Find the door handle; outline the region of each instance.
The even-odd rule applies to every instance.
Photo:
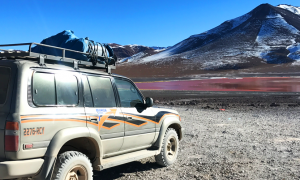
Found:
[[[94,122],[98,122],[98,119],[96,118],[90,118],[89,117],[90,121]]]
[[[126,118],[129,120],[133,120],[133,118],[129,116]]]

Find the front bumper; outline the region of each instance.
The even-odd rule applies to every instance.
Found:
[[[8,161],[0,162],[0,179],[9,179],[23,177],[27,177],[36,174],[41,168],[44,162],[44,160],[42,159],[32,159],[30,160],[12,161]]]

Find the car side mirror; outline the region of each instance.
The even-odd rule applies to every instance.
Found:
[[[146,99],[146,107],[152,107],[153,105],[153,99],[149,97],[146,97],[145,101]]]

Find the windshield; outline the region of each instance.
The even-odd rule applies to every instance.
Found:
[[[0,104],[4,104],[6,100],[7,93],[8,87],[10,76],[10,68],[6,67],[0,66]]]

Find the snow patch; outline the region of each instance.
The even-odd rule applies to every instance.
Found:
[[[171,51],[169,50],[165,50],[167,51],[164,51],[160,53],[150,56],[147,57],[143,59],[143,62],[148,62],[156,60],[167,57],[171,55]]]
[[[154,52],[160,52],[165,50],[167,49],[158,49],[154,50]]]
[[[296,61],[291,64],[293,66],[300,66],[300,61]]]
[[[256,52],[256,56],[264,59],[267,61],[272,61],[273,59],[274,58],[268,55],[271,51],[271,49],[272,49],[280,44],[285,44],[285,43],[290,41],[291,45],[292,44],[296,41],[289,36],[287,36],[283,33],[279,31],[283,30],[288,31],[292,34],[297,34],[300,32],[296,28],[286,22],[283,17],[279,14],[275,13],[276,14],[271,14],[269,15],[267,20],[264,21],[262,25],[259,33],[256,39],[257,44],[258,43],[260,50]]]
[[[125,58],[119,61],[120,63],[129,62],[134,62],[140,59],[146,55],[148,53],[140,52],[138,53],[133,55],[133,56]]]
[[[165,47],[155,46],[151,46],[149,47],[156,50],[160,50],[164,49],[164,50],[170,47],[171,46]]]
[[[288,5],[281,4],[281,5],[276,6],[283,9],[285,9],[298,15],[300,15],[300,7],[299,7]]]
[[[128,58],[124,58],[119,61],[119,63],[122,63],[127,61],[130,57],[126,57]]]
[[[225,69],[229,67],[231,68],[236,66],[237,64],[243,62],[239,60],[219,60],[217,61],[207,61],[202,64],[202,69],[207,70],[211,70],[220,69],[224,68]]]
[[[276,34],[277,29],[283,28],[289,30],[291,33],[296,34],[299,32],[296,28],[286,22],[280,14],[275,14],[277,15],[273,15],[272,18],[269,19],[264,22],[257,37],[256,42],[258,42],[260,43],[265,39],[272,36],[275,32]],[[276,38],[278,38],[277,36]]]
[[[290,51],[290,54],[287,56],[290,58],[294,60],[300,61],[300,43],[295,43],[297,44],[294,44],[290,46],[286,47],[288,48],[286,49]]]
[[[143,47],[147,47],[147,46],[135,44],[131,44],[126,46],[133,47],[137,47],[139,46]]]
[[[280,14],[274,13],[276,14],[270,14],[266,17],[267,19],[278,18],[283,18]]]

